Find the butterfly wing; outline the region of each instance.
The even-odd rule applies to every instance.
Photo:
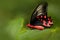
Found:
[[[31,18],[30,23],[31,24],[33,25],[37,19],[35,18],[38,16],[42,15],[46,15],[47,17],[47,4],[48,6],[47,2],[43,2],[45,3],[40,3],[40,5],[38,5],[32,14]]]

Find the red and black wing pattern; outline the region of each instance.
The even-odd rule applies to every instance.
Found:
[[[32,28],[41,29],[39,30],[44,29],[44,27],[51,27],[51,26],[53,23],[51,17],[48,17],[47,15],[47,11],[48,3],[47,2],[44,2],[40,3],[40,5],[38,5],[32,14],[30,21],[30,24],[26,25],[29,27]]]

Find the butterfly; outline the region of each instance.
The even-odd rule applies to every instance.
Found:
[[[43,2],[39,4],[35,9],[31,16],[30,23],[26,25],[29,27],[29,28],[42,30],[46,27],[48,27],[48,28],[52,26],[53,24],[53,22],[50,16],[49,18],[47,14],[48,3],[47,2]]]

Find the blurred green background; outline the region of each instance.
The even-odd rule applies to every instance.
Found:
[[[29,23],[29,20],[32,13],[38,4],[40,4],[41,0],[0,0],[0,40],[60,40],[60,0],[46,0],[48,3],[48,15],[51,16],[54,22],[54,26],[53,24],[52,28],[45,29],[41,31],[42,30],[35,30],[37,29],[33,30],[32,30],[27,27],[26,26],[27,23]]]

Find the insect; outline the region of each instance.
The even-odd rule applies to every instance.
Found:
[[[47,2],[44,2],[40,3],[40,5],[38,5],[32,14],[30,21],[30,23],[26,25],[28,26],[28,27],[37,29],[42,30],[46,27],[51,27],[53,25],[53,21],[52,21],[51,17],[48,17],[47,14],[48,3]]]

